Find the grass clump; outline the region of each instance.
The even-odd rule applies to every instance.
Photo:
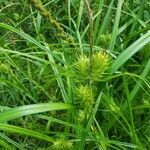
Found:
[[[0,149],[18,149],[23,150],[27,149],[50,150],[124,150],[132,149],[141,150],[150,150],[149,140],[150,132],[149,123],[150,117],[149,113],[150,109],[150,59],[149,50],[150,46],[149,17],[149,1],[147,0],[133,2],[133,0],[111,0],[107,1],[103,0],[97,0],[93,1],[87,0],[66,1],[56,0],[38,0],[26,1],[6,0],[0,2],[0,106]]]

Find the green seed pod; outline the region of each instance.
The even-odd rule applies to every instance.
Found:
[[[78,74],[78,77],[81,79],[88,79],[88,77],[90,70],[89,71],[90,62],[89,58],[87,56],[81,55],[78,59],[75,66],[75,74]]]
[[[86,108],[87,108],[87,109],[91,107],[94,101],[94,97],[92,88],[86,85],[87,86],[80,85],[76,90],[77,97],[80,103],[81,107]]]
[[[99,52],[93,55],[91,63],[92,63],[92,67],[91,74],[92,79],[95,80],[95,81],[100,79],[102,75],[107,69],[109,65],[109,55],[105,52],[103,51],[99,51]]]
[[[85,111],[84,110],[80,110],[77,116],[77,120],[80,122],[83,122],[85,118]]]
[[[9,73],[10,69],[10,67],[6,64],[2,63],[1,65],[0,63],[0,73]]]
[[[80,123],[84,122],[86,118],[86,120],[87,120],[90,114],[88,113],[86,113],[88,112],[84,110],[80,110],[77,115],[76,118],[76,120]]]
[[[52,150],[72,150],[73,149],[73,145],[70,141],[63,139],[58,139],[53,143]]]
[[[14,13],[13,16],[14,20],[17,21],[20,19],[20,15],[18,13]]]

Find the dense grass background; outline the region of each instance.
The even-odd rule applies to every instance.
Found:
[[[147,0],[96,0],[91,1],[83,0],[42,0],[40,4],[38,0],[1,0],[0,3],[0,149],[29,149],[50,150],[48,149],[63,150],[127,150],[131,149],[150,150],[150,62],[150,2]]]

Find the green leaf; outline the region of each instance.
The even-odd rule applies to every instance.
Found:
[[[110,68],[110,72],[113,73],[116,71],[129,59],[136,53],[141,49],[147,44],[150,42],[150,32],[148,32],[146,33],[137,40],[131,45],[120,54],[117,58],[112,64]]]
[[[53,142],[54,140],[54,139],[44,134],[42,134],[38,132],[31,130],[15,126],[6,124],[0,123],[0,130],[7,131],[7,132],[16,133],[22,135],[30,136],[38,139],[50,142]]]
[[[5,142],[6,141],[0,140],[0,146],[1,146],[6,149],[9,150],[13,150],[13,147],[12,147]]]
[[[118,33],[118,29],[121,15],[121,10],[124,0],[118,0],[118,5],[117,6],[115,20],[112,34],[112,38],[109,48],[112,52],[113,51],[115,46],[116,41]]]
[[[1,123],[17,118],[28,115],[40,113],[44,112],[57,110],[72,109],[73,107],[72,105],[63,103],[44,103],[42,104],[34,104],[30,105],[22,106],[16,108],[10,109],[12,110],[7,110],[3,112],[0,113],[0,123]]]

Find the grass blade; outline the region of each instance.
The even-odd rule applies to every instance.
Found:
[[[42,134],[38,132],[31,130],[15,126],[6,124],[0,123],[0,130],[6,131],[9,132],[18,134],[23,135],[29,136],[42,140],[50,142],[53,142],[54,140],[54,139],[44,134]]]
[[[7,141],[9,143],[13,145],[18,148],[18,149],[23,150],[23,146],[20,144],[11,139],[4,134],[3,135],[0,131],[0,137]]]
[[[115,47],[116,40],[118,33],[119,22],[120,20],[121,14],[121,10],[124,0],[118,0],[118,3],[116,11],[116,15],[114,25],[112,34],[112,38],[109,48],[110,51],[113,51],[114,49],[114,45]]]
[[[118,57],[112,64],[110,68],[110,72],[113,73],[116,71],[129,59],[136,53],[141,49],[147,44],[150,42],[150,32],[148,32],[146,33],[137,40],[131,45],[121,53]]]
[[[17,118],[28,115],[40,113],[44,112],[57,110],[72,109],[73,107],[72,105],[63,103],[44,103],[42,104],[35,104],[22,106],[15,108],[14,108],[10,110],[5,111],[0,113],[0,121],[1,123]]]
[[[13,150],[14,148],[9,145],[4,141],[0,139],[0,146],[1,146],[6,149],[9,150]]]
[[[110,4],[104,19],[101,26],[100,30],[98,31],[98,35],[95,42],[95,45],[98,45],[100,41],[100,37],[102,33],[103,34],[105,32],[110,20],[111,13],[112,9],[112,6],[115,0],[112,0]]]

